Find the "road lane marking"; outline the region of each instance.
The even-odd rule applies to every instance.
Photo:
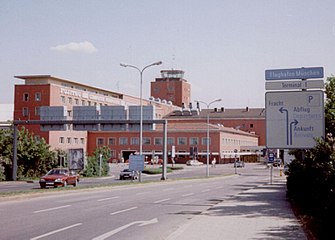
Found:
[[[135,221],[122,226],[111,231],[96,237],[91,240],[103,240],[108,238],[115,234],[128,228],[132,226],[132,225],[145,226],[151,224],[159,223],[157,218],[153,218],[153,219],[146,221]]]
[[[182,197],[185,197],[194,195],[194,193],[190,193],[182,195]]]
[[[76,227],[82,225],[82,223],[76,223],[78,224],[74,224],[70,226],[69,226],[59,229],[55,230],[45,234],[29,239],[31,240],[35,240],[49,236],[62,231],[68,230],[68,229]]]
[[[210,191],[212,189],[205,189],[200,192],[204,193]]]
[[[135,194],[136,195],[141,195],[146,194],[150,194],[152,192],[140,192]]]
[[[168,199],[162,199],[154,202],[155,204],[163,202],[170,200],[170,198],[166,198]]]
[[[112,197],[100,199],[96,200],[99,202],[104,201],[111,200],[119,198],[119,196],[114,196],[116,197]]]
[[[34,211],[33,213],[38,213],[50,211],[56,210],[69,207],[72,205],[65,205],[63,206],[62,206],[51,208],[39,210]]]
[[[109,214],[112,215],[113,215],[125,212],[133,210],[139,208],[137,207],[130,207],[132,208],[125,209],[111,213]]]

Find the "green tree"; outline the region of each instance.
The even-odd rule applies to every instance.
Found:
[[[46,172],[51,168],[57,166],[57,161],[56,152],[50,150],[50,146],[46,143],[44,139],[36,139],[26,128],[22,128],[18,131],[17,152],[17,158],[18,170],[17,174],[19,179],[27,177],[38,177]],[[3,165],[5,169],[6,178],[9,180],[12,166],[13,152],[13,130],[2,130],[0,133],[0,155],[3,160]]]
[[[325,121],[326,137],[323,139],[317,139],[317,144],[313,149],[307,150],[294,150],[295,159],[289,166],[287,182],[288,197],[296,204],[303,215],[305,215],[313,227],[315,233],[319,239],[335,239],[335,234],[332,230],[332,226],[335,221],[335,153],[334,149],[335,143],[334,137],[335,131],[335,77],[328,77],[325,86],[326,91],[325,112]]]
[[[85,169],[83,175],[87,177],[99,176],[100,170],[100,154],[102,155],[101,174],[101,176],[107,176],[109,171],[109,168],[108,161],[111,155],[111,150],[106,146],[102,147],[100,147],[95,149],[93,156],[89,156],[87,159],[87,164]]]

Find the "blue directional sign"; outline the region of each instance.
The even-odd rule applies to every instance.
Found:
[[[321,91],[288,91],[284,92],[267,92],[265,97],[266,115],[266,144],[268,148],[276,148],[287,149],[292,148],[301,149],[313,148],[316,144],[315,138],[324,137],[324,93]]]
[[[324,71],[323,67],[310,67],[306,68],[300,68],[284,69],[280,69],[266,70],[265,73],[265,79],[268,80],[279,80],[300,79],[322,78],[324,77]]]

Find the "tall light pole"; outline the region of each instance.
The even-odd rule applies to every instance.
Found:
[[[121,63],[120,66],[124,67],[128,67],[133,68],[139,71],[140,75],[140,138],[139,140],[140,150],[139,152],[141,156],[143,151],[142,152],[143,130],[143,113],[142,96],[142,82],[143,74],[144,70],[152,66],[159,65],[163,64],[162,63],[162,61],[158,61],[148,65],[141,69],[133,65],[125,64]]]
[[[206,176],[209,177],[209,109],[211,104],[222,101],[222,99],[217,99],[209,103],[207,103],[203,101],[197,101],[197,100],[194,102],[201,103],[202,103],[206,105],[207,107],[208,112],[207,113],[207,137],[206,141],[207,151],[207,158],[206,165],[207,163],[206,172]]]

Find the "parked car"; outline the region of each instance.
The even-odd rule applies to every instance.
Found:
[[[198,166],[203,165],[203,163],[197,160],[193,159],[194,160],[188,160],[186,163],[186,165],[191,166]]]
[[[120,173],[120,180],[129,179],[133,179],[131,180],[137,179],[137,172],[129,170],[130,169],[123,169]]]
[[[77,184],[79,180],[79,176],[75,171],[71,171],[67,168],[55,168],[50,170],[47,174],[40,178],[39,183],[41,188],[52,187],[65,187],[68,185],[73,185],[74,187],[78,185]]]
[[[234,168],[244,167],[245,165],[244,161],[240,160],[238,160],[234,162]]]

